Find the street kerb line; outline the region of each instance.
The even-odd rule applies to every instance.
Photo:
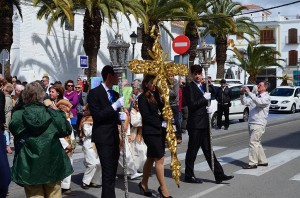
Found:
[[[199,193],[189,197],[187,198],[198,198],[206,195],[226,185],[223,184],[219,184],[215,186]]]

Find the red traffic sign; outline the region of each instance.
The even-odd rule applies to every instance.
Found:
[[[188,50],[190,47],[190,41],[188,37],[184,35],[180,35],[178,36],[173,40],[172,47],[175,52],[179,54],[183,54],[188,51]]]

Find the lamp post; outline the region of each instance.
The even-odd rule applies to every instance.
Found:
[[[108,44],[109,54],[110,52],[111,63],[113,68],[115,72],[118,76],[118,81],[119,93],[121,97],[122,95],[122,77],[126,67],[128,63],[128,50],[130,46],[130,44],[121,39],[121,35],[116,33],[115,38],[115,39]],[[121,127],[123,150],[123,161],[124,175],[124,179],[125,189],[124,187],[125,193],[125,198],[129,198],[128,191],[127,170],[126,154],[125,137],[124,126],[122,121]]]
[[[201,43],[201,46],[197,47],[196,52],[198,55],[199,60],[199,64],[202,65],[205,71],[205,78],[206,88],[206,92],[209,92],[208,77],[207,79],[208,73],[208,69],[211,63],[211,56],[212,46],[207,44],[206,43],[203,39]],[[209,112],[208,116],[209,116],[208,122],[209,120],[209,129],[208,127],[210,137],[211,155],[211,165],[213,173],[214,173],[214,164],[213,149],[212,142],[211,123],[211,115]],[[210,100],[208,100],[208,108],[210,105]]]
[[[138,35],[134,32],[136,31],[133,31],[131,35],[130,35],[132,47],[132,59],[134,59],[135,47],[135,43],[136,45]]]
[[[134,32],[136,31],[133,31],[131,35],[130,35],[132,47],[132,59],[134,59],[135,55],[134,57],[135,53],[135,43],[136,45],[138,35]],[[133,83],[134,78],[134,75],[132,72],[132,79],[131,79]]]

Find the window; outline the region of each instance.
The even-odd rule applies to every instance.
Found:
[[[293,50],[289,51],[289,60],[288,65],[291,66],[296,66],[297,65],[298,55],[298,51],[296,50]]]
[[[230,99],[235,100],[240,98],[240,90],[241,86],[233,86],[235,87],[231,87],[231,90],[232,98]]]
[[[275,43],[274,34],[273,30],[261,30],[260,33],[260,44],[273,44]]]
[[[292,28],[288,30],[288,43],[290,44],[294,44],[298,43],[297,40],[297,29],[293,28]]]

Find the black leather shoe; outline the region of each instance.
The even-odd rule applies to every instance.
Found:
[[[203,183],[203,182],[200,178],[192,177],[185,177],[185,182],[190,183]]]
[[[261,163],[263,164],[259,164],[256,166],[268,166],[268,163]]]
[[[228,176],[224,174],[224,175],[216,177],[216,184],[220,184],[221,183],[224,181],[230,180],[231,179],[235,177],[233,176]]]
[[[253,164],[255,165],[249,165],[243,166],[243,169],[256,169],[257,167],[257,165]]]

